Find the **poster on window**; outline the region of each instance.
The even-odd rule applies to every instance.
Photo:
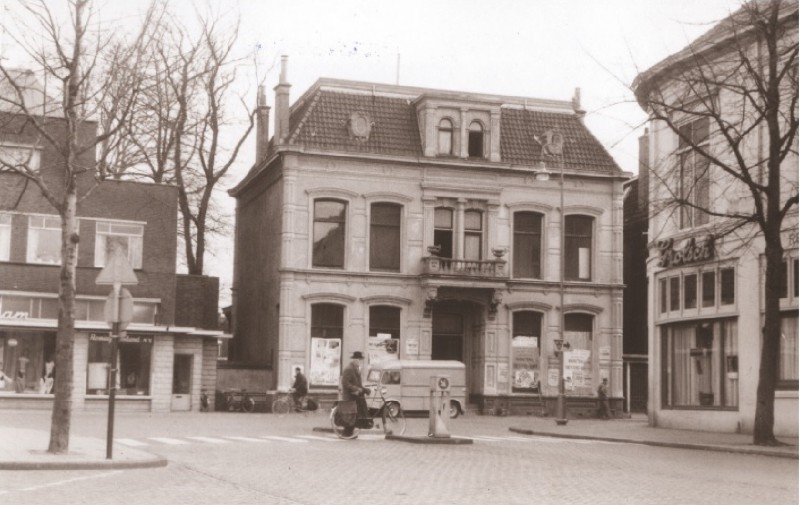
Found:
[[[311,338],[311,349],[310,370],[309,379],[311,384],[318,386],[338,386],[341,367],[341,339]]]
[[[399,343],[399,339],[392,338],[391,334],[386,333],[378,333],[377,336],[370,336],[368,339],[368,345],[367,352],[369,360],[369,364],[373,365],[389,359],[398,359]]]
[[[526,390],[533,391],[537,387],[538,377],[538,364],[539,358],[538,337],[532,336],[516,336],[512,338],[512,364],[513,382],[512,386],[513,390],[518,391]]]
[[[591,378],[591,351],[583,349],[576,349],[564,352],[564,366],[565,386],[567,390],[585,393],[592,388]],[[570,378],[568,386],[566,379],[568,376]]]

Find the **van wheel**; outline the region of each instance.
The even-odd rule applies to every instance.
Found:
[[[451,400],[450,402],[449,415],[450,418],[453,419],[457,418],[460,414],[460,408],[459,403]]]

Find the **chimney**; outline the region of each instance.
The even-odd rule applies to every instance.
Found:
[[[269,140],[269,129],[268,124],[270,108],[267,104],[264,85],[259,85],[258,90],[256,113],[256,163],[262,161],[267,155]]]
[[[274,89],[276,94],[275,103],[275,144],[280,145],[286,143],[289,132],[289,91],[291,86],[287,80],[287,66],[288,56],[284,55],[281,58],[281,69],[279,82]]]
[[[581,91],[580,87],[576,87],[575,90],[574,95],[572,99],[572,105],[575,112],[581,122],[583,122],[586,112],[582,107],[581,102]]]

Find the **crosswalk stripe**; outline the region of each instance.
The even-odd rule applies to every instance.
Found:
[[[182,440],[172,438],[162,437],[149,437],[150,440],[152,440],[169,445],[188,445],[189,442]]]
[[[229,443],[228,441],[223,439],[210,437],[200,436],[192,436],[190,437],[185,437],[187,438],[204,442],[215,444],[222,444]]]
[[[322,441],[327,442],[342,442],[342,440],[341,439],[333,438],[329,438],[317,436],[309,435],[300,435],[300,437],[305,439]]]
[[[115,438],[114,440],[118,443],[128,446],[133,447],[143,446],[147,446],[148,444],[143,442],[132,439],[126,438]]]
[[[238,441],[251,442],[268,443],[268,440],[253,437],[237,436],[225,436],[224,438],[233,440]]]
[[[308,440],[299,439],[287,437],[275,436],[261,436],[260,438],[270,439],[271,440],[284,441],[294,443],[308,443]]]

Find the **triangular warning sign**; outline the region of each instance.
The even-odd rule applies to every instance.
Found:
[[[101,271],[96,280],[96,284],[120,284],[133,285],[138,284],[138,280],[133,270],[124,253],[119,248],[115,248],[108,259],[105,266]]]

